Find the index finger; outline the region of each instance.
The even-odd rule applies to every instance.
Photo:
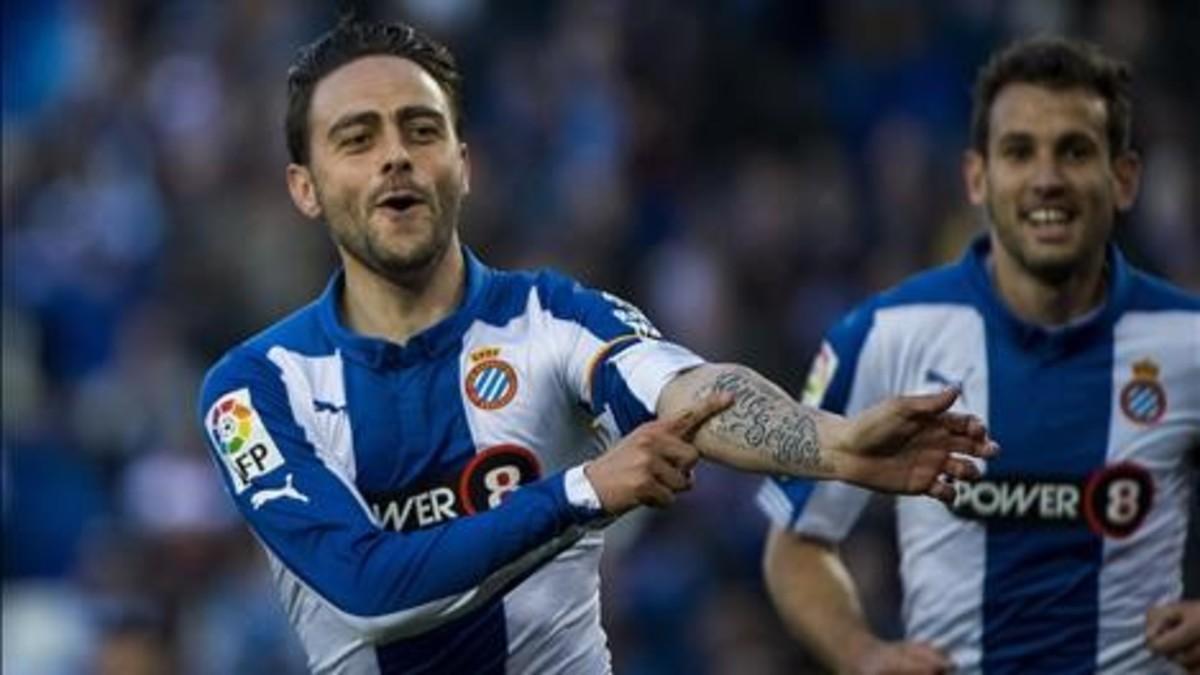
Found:
[[[666,428],[667,432],[677,436],[682,439],[690,442],[700,427],[712,417],[729,408],[734,403],[734,396],[729,392],[715,392],[707,395],[697,403],[690,407],[685,409],[674,417],[667,421]]]

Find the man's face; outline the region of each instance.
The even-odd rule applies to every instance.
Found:
[[[1083,88],[1057,90],[1027,83],[1012,83],[1001,88],[989,111],[989,134],[986,157],[973,150],[967,153],[965,172],[971,203],[986,207],[997,245],[995,255],[1009,258],[1015,268],[1046,283],[1057,284],[1100,262],[1112,230],[1115,211],[1130,208],[1137,192],[1139,162],[1132,152],[1113,159],[1106,135],[1107,110],[1102,97]]]
[[[405,284],[433,268],[455,240],[461,202],[469,190],[466,146],[456,136],[449,101],[444,91],[428,72],[410,60],[389,56],[369,56],[352,61],[321,79],[313,93],[309,115],[310,162],[307,166],[289,165],[288,176],[293,199],[306,215],[325,218],[342,253],[392,281]]]

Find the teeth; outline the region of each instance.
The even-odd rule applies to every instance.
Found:
[[[1041,208],[1031,211],[1027,216],[1028,220],[1038,224],[1061,223],[1065,223],[1069,218],[1069,214],[1064,210],[1053,208]]]

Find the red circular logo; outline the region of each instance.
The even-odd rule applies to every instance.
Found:
[[[477,454],[462,471],[458,489],[459,498],[465,512],[471,514],[488,510],[497,506],[510,494],[521,486],[540,479],[541,467],[536,455],[528,449],[515,444],[504,444],[490,447]]]
[[[1132,462],[1125,462],[1106,467],[1094,473],[1087,482],[1084,497],[1084,513],[1090,529],[1098,534],[1118,539],[1127,537],[1134,533],[1145,519],[1152,507],[1155,489],[1152,476],[1146,469]]]

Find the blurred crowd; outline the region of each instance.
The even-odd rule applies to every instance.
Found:
[[[1135,128],[1146,172],[1137,208],[1120,224],[1119,239],[1134,261],[1194,291],[1200,290],[1200,6],[1193,2],[990,0],[900,1],[668,0],[400,0],[375,3],[377,17],[410,20],[453,47],[466,74],[467,135],[474,173],[463,238],[489,262],[502,267],[553,266],[639,303],[665,333],[713,360],[740,360],[798,392],[823,330],[854,302],[922,267],[952,260],[981,225],[965,202],[959,174],[974,72],[992,49],[1016,37],[1051,32],[1093,39],[1137,68]],[[284,73],[297,48],[333,24],[335,3],[292,0],[5,0],[3,12],[3,670],[7,673],[299,673],[304,662],[267,579],[264,559],[221,488],[196,420],[195,395],[204,370],[221,352],[310,299],[324,285],[335,261],[322,225],[301,219],[285,194]],[[804,673],[813,666],[801,647],[786,638],[761,589],[759,559],[766,522],[752,503],[758,480],[706,466],[696,491],[669,512],[645,514],[613,531],[605,563],[606,621],[618,673]],[[848,545],[874,624],[888,635],[898,632],[893,547],[886,504],[880,502]]]

